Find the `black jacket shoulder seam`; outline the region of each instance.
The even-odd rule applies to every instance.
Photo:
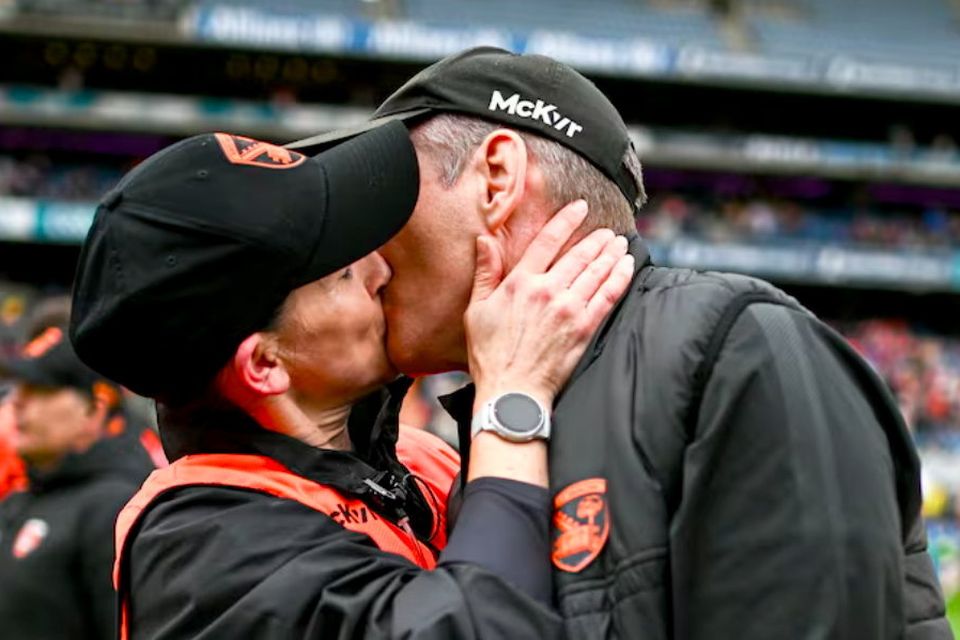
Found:
[[[692,441],[699,416],[700,407],[706,387],[720,353],[733,326],[747,307],[756,303],[767,303],[792,308],[789,301],[776,298],[770,292],[760,291],[741,293],[729,302],[716,324],[707,345],[700,363],[694,373],[693,382],[694,386],[689,417],[686,423],[686,434],[687,442]]]

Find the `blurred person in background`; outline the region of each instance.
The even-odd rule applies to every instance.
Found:
[[[25,464],[29,484],[26,490],[10,493],[0,504],[0,629],[8,637],[47,639],[105,639],[113,637],[116,620],[115,596],[111,582],[114,522],[119,511],[135,491],[148,470],[119,439],[108,437],[111,421],[120,417],[120,390],[85,366],[73,351],[63,329],[50,326],[28,344],[18,358],[1,364],[4,375],[13,380],[13,388],[5,405],[13,416],[13,448]]]
[[[633,261],[611,231],[599,229],[558,259],[557,255],[587,214],[582,201],[569,205],[532,241],[522,267],[505,280],[489,261],[477,264],[467,322],[478,399],[510,394],[499,416],[501,431],[476,436],[458,521],[447,539],[446,498],[460,463],[452,449],[430,434],[400,427],[397,416],[410,380],[400,379],[387,358],[381,294],[392,274],[376,250],[408,221],[417,198],[419,172],[416,155],[404,125],[392,123],[310,158],[259,141],[223,134],[197,136],[173,145],[139,165],[103,198],[83,247],[75,284],[71,339],[86,363],[158,403],[161,435],[173,464],[154,473],[118,517],[116,574],[124,638],[553,638],[561,621],[551,609],[546,454],[550,404],[595,329],[629,283]]]
[[[118,407],[107,426],[107,435],[118,439],[117,446],[124,446],[129,450],[126,456],[131,462],[138,461],[138,465],[130,464],[132,478],[139,484],[155,468],[165,467],[167,463],[159,437],[151,425],[153,421],[147,412],[144,399],[134,395],[121,387]],[[44,297],[31,309],[27,323],[27,340],[31,340],[50,327],[68,327],[70,318],[71,306],[71,298],[69,294]],[[146,402],[151,412],[153,404]]]
[[[469,359],[461,319],[470,296],[473,255],[509,273],[531,239],[550,221],[557,204],[582,196],[591,210],[582,232],[601,226],[628,235],[637,270],[629,292],[601,327],[553,409],[557,430],[550,447],[556,596],[570,638],[770,639],[775,638],[951,638],[942,597],[927,548],[921,505],[919,462],[910,436],[885,385],[840,336],[770,284],[743,276],[654,267],[633,219],[645,199],[639,160],[620,114],[595,86],[570,67],[546,57],[481,47],[445,58],[416,75],[380,106],[367,127],[398,119],[409,123],[422,170],[419,201],[408,225],[382,249],[395,275],[383,294],[390,356],[402,371],[418,374],[466,368]],[[470,388],[444,401],[460,423],[461,452],[469,451],[471,435],[490,427],[470,417],[475,400]],[[322,134],[289,146],[315,150],[365,128]]]
[[[11,399],[12,381],[5,379],[0,370],[0,500],[10,492],[20,490],[26,487],[26,474],[23,462],[16,453],[14,443],[15,429],[15,417]],[[5,299],[0,312],[2,324],[9,326],[18,325],[25,315],[26,303],[21,296],[10,296]],[[24,345],[19,332],[12,332],[8,337],[8,346],[0,356],[0,360],[15,356]],[[36,323],[30,322],[26,342],[34,338],[49,325],[40,326],[38,332]],[[54,322],[65,326],[65,322]]]
[[[124,454],[132,480],[139,484],[155,469],[167,465],[160,440],[142,406],[143,399],[136,396],[117,386],[118,396],[104,435],[118,440],[111,446],[126,450]],[[71,298],[69,294],[45,296],[37,301],[27,314],[25,333],[26,342],[32,341],[50,328],[55,327],[61,330],[69,325],[71,310]]]
[[[158,436],[147,426],[145,420],[129,411],[128,403],[122,400],[126,393],[117,388],[119,394],[105,430],[105,436],[120,438],[113,446],[128,449],[122,456],[128,463],[123,466],[130,474],[131,480],[138,484],[155,468],[166,464]],[[16,423],[11,382],[0,398],[0,500],[10,491],[25,489],[27,485],[27,476],[23,461],[17,456],[14,439],[16,435]],[[70,295],[57,295],[40,299],[28,312],[25,322],[24,343],[30,343],[54,326],[59,332],[68,325],[70,313]]]

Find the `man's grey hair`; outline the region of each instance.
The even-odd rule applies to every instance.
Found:
[[[545,196],[556,211],[575,199],[585,199],[589,209],[587,224],[593,228],[608,227],[620,235],[635,231],[635,213],[646,201],[640,161],[632,145],[624,152],[623,163],[635,181],[638,193],[635,203],[630,203],[615,183],[581,155],[557,142],[527,131],[517,130],[543,172],[545,183]],[[414,127],[411,136],[416,147],[427,152],[440,168],[441,182],[446,189],[452,187],[463,172],[472,154],[489,134],[503,125],[472,116],[444,113],[433,117]]]

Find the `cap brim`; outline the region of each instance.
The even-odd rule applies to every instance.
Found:
[[[324,227],[303,283],[345,267],[381,247],[403,227],[412,215],[419,192],[419,171],[416,154],[407,129],[402,122],[394,120],[342,143],[312,159],[319,164],[326,178],[327,200]]]
[[[284,147],[309,155],[320,153],[334,145],[345,141],[394,121],[405,122],[429,112],[430,108],[423,108],[404,112],[395,113],[375,118],[351,127],[339,129],[289,143]]]

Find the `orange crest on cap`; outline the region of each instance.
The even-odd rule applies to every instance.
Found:
[[[35,359],[40,357],[62,341],[63,337],[63,331],[58,327],[50,327],[27,344],[22,351],[23,357]]]
[[[306,156],[275,145],[245,137],[222,133],[216,133],[215,136],[228,161],[235,164],[247,165],[273,169],[287,169],[295,167],[301,164],[306,160]]]

